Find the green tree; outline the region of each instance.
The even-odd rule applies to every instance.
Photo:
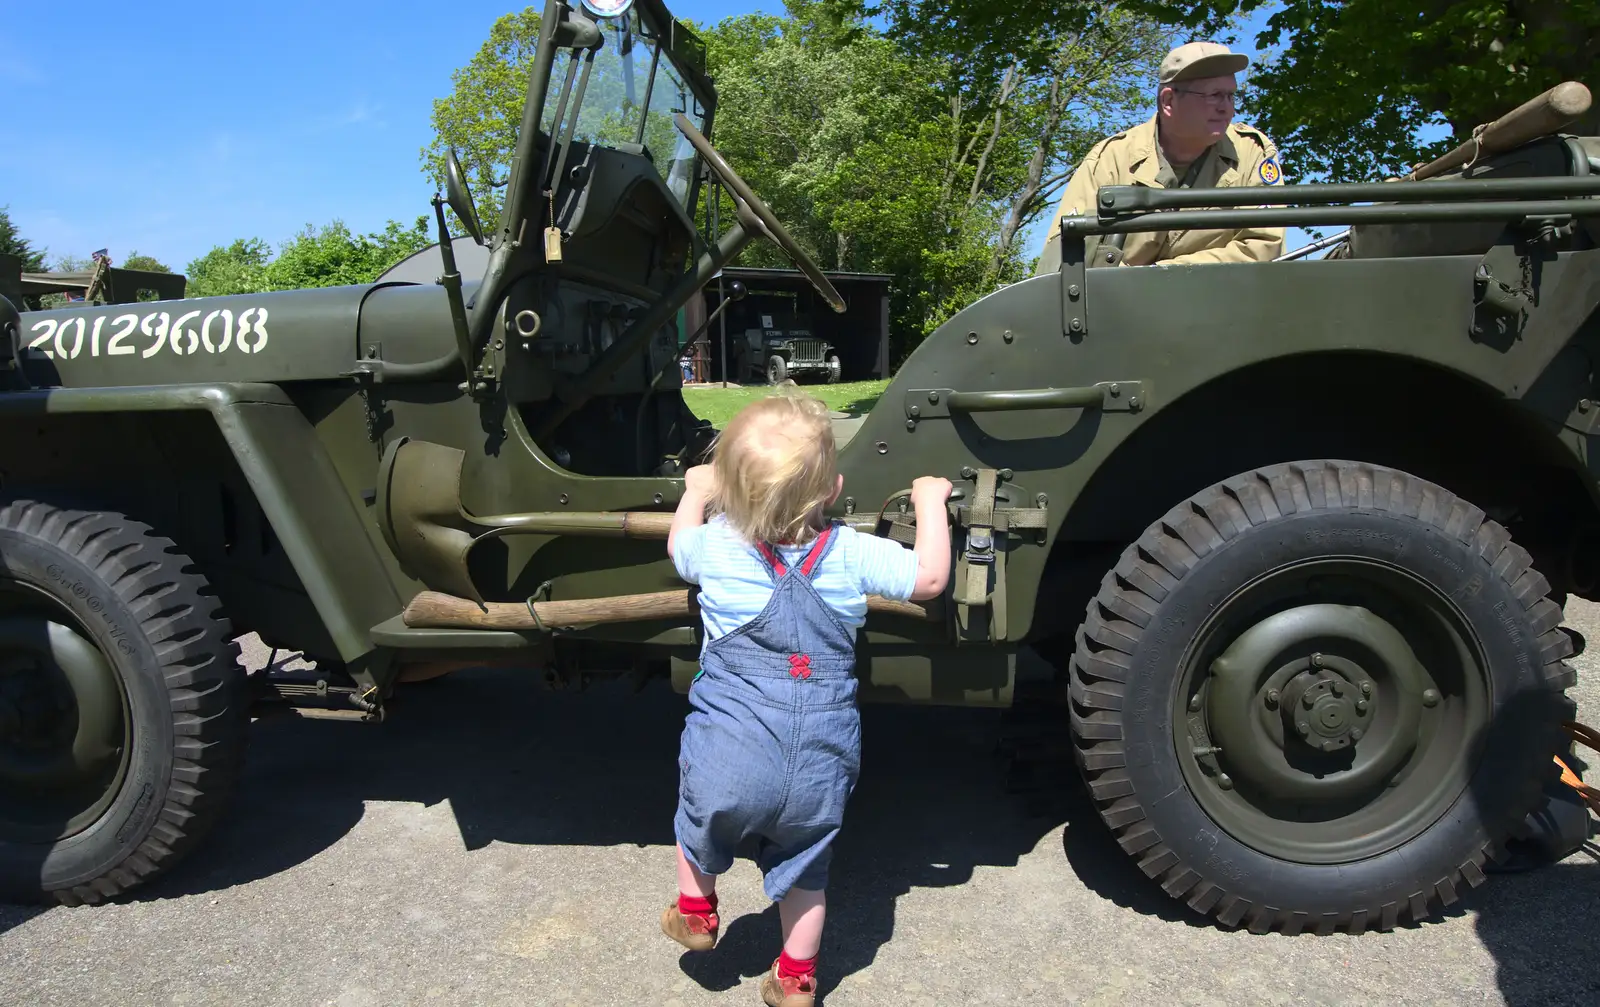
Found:
[[[237,239],[227,246],[216,246],[187,265],[186,295],[196,297],[203,297],[260,292],[270,289],[265,278],[265,270],[271,258],[271,248],[260,238]]]
[[[340,219],[318,228],[309,224],[299,233],[283,244],[274,257],[270,246],[259,238],[239,239],[226,246],[217,246],[188,265],[187,294],[196,297],[369,283],[394,264],[432,243],[425,216],[420,216],[408,227],[391,219],[382,231],[357,236]]]
[[[321,228],[307,227],[282,247],[277,257],[265,266],[262,274],[267,288],[277,290],[360,284],[370,282],[390,266],[430,243],[426,216],[420,216],[409,229],[391,220],[383,232],[360,236],[353,234],[343,222],[336,220]]]
[[[22,237],[10,217],[9,206],[0,207],[0,254],[15,255],[21,262],[22,272],[39,272],[45,269],[45,249],[33,249],[28,240]]]
[[[1473,126],[1490,121],[1559,82],[1587,79],[1600,55],[1600,0],[1123,0],[1129,10],[1180,29],[1180,41],[1195,38],[1233,39],[1240,16],[1277,5],[1253,43],[1269,56],[1251,70],[1242,113],[1274,138],[1281,150],[1287,174],[1298,179],[1367,180],[1388,177],[1469,139]],[[994,67],[1030,40],[1076,31],[1100,4],[1092,0],[1032,0],[1025,4],[997,4],[989,0],[880,0],[863,6],[889,21],[891,34],[918,51],[968,49],[979,66]],[[1450,135],[1428,144],[1420,138],[1427,127],[1447,126]],[[1588,132],[1600,131],[1600,109],[1577,127]]]
[[[1289,0],[1256,39],[1258,47],[1287,43],[1279,54],[1252,74],[1250,104],[1263,128],[1276,133],[1289,171],[1344,180],[1380,180],[1440,154],[1469,138],[1474,127],[1492,120],[1563,80],[1589,78],[1600,52],[1600,3],[1595,0],[1466,0]],[[1419,130],[1434,124],[1449,126],[1449,136],[1431,144],[1420,143]],[[1261,0],[1245,0],[1246,10],[1259,6]],[[1592,132],[1596,124],[1592,114],[1585,125]]]
[[[726,20],[705,33],[709,68],[720,89],[715,144],[819,262],[835,269],[885,271],[897,276],[892,303],[892,342],[899,356],[982,287],[997,228],[995,208],[986,197],[996,168],[1020,161],[1014,142],[991,154],[985,168],[972,156],[958,112],[941,100],[939,66],[932,61],[909,58],[895,43],[857,21],[823,17],[825,5],[791,4],[800,17],[747,16]],[[781,252],[760,244],[746,253],[747,262],[782,264]]]
[[[435,136],[420,152],[425,173],[442,192],[444,187],[446,150],[454,148],[473,193],[479,217],[486,229],[494,227],[503,198],[497,185],[505,181],[516,142],[541,23],[539,8],[531,7],[496,18],[484,43],[469,62],[451,74],[452,90],[448,97],[434,100],[431,121]]]
[[[710,65],[721,95],[716,143],[820,260],[837,268],[882,270],[895,274],[894,343],[902,353],[961,306],[1027,272],[1018,238],[1042,214],[1050,212],[1074,162],[1092,142],[1147,115],[1156,64],[1172,42],[1170,29],[1111,4],[1097,5],[1068,32],[1019,41],[990,61],[963,48],[957,36],[927,32],[938,5],[904,5],[898,16],[920,19],[918,32],[880,32],[863,19],[863,5],[852,0],[790,0],[789,17],[751,16],[724,21],[707,34]]]
[[[124,269],[166,273],[171,273],[171,269],[152,256],[142,254],[135,250],[131,252],[119,266]]]

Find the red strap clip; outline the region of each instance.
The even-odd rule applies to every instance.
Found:
[[[802,654],[794,654],[790,656],[791,674],[795,678],[808,679],[811,673],[809,656]]]

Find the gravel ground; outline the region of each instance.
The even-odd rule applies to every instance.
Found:
[[[709,956],[686,955],[657,932],[656,916],[675,891],[670,826],[683,701],[662,684],[636,696],[610,686],[579,695],[543,693],[526,675],[476,672],[415,686],[383,726],[277,719],[254,725],[250,766],[232,813],[187,864],[121,905],[54,910],[0,905],[0,1004],[336,1004],[697,1005],[759,1003],[758,977],[776,953],[778,926],[747,860],[723,880],[724,942]],[[1007,792],[994,749],[997,715],[984,711],[869,707],[863,775],[836,861],[823,963],[824,1001],[834,1006],[1019,1003],[1306,1004],[1595,1004],[1600,998],[1592,951],[1600,939],[1600,863],[1587,852],[1531,874],[1495,877],[1438,922],[1359,937],[1253,936],[1199,920],[1148,882],[1111,840],[1078,786],[1043,806]],[[1600,662],[1580,656],[1580,719],[1600,724]],[[1600,645],[1600,607],[1573,602],[1570,621]]]

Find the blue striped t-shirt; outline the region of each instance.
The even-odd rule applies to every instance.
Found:
[[[707,643],[753,620],[768,604],[775,584],[771,570],[755,547],[743,541],[720,514],[703,525],[681,531],[674,541],[673,560],[681,579],[700,586],[700,600]],[[858,631],[865,621],[868,595],[880,595],[891,600],[908,601],[915,589],[919,565],[915,552],[891,540],[863,534],[844,526],[834,526],[834,541],[813,574],[812,582],[817,591],[848,628]],[[783,546],[774,548],[786,567],[798,567],[814,543],[799,546]]]

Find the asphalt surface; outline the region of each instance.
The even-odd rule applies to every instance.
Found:
[[[473,672],[412,687],[383,726],[273,719],[253,725],[251,762],[233,810],[203,848],[177,870],[120,904],[72,909],[0,906],[0,1004],[398,1005],[402,1004],[667,1005],[759,1004],[758,978],[777,953],[778,923],[747,860],[723,879],[723,943],[710,955],[690,956],[658,933],[657,914],[675,893],[671,831],[677,738],[685,703],[662,684],[633,696],[623,686],[552,695],[518,674]],[[1047,801],[1007,792],[994,712],[868,707],[864,771],[837,854],[822,965],[825,1005],[1071,1004],[1594,1004],[1600,1001],[1600,858],[1586,852],[1532,873],[1494,877],[1437,922],[1360,936],[1253,936],[1198,919],[1148,881],[1114,843],[1073,780]],[[1578,658],[1580,719],[1600,724],[1600,662],[1593,653]],[[1574,601],[1568,619],[1600,647],[1600,607]]]

